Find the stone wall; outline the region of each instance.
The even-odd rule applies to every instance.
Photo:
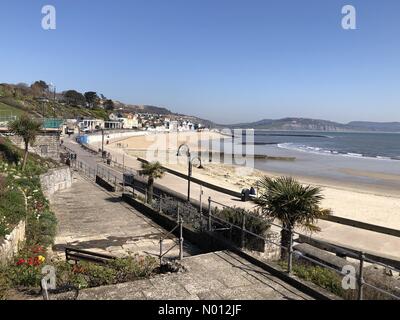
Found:
[[[69,188],[72,184],[72,174],[70,168],[65,166],[60,168],[51,169],[46,173],[40,176],[40,178],[43,194],[48,198],[56,192],[62,190]]]
[[[51,158],[57,160],[59,159],[60,137],[60,132],[48,132],[46,133],[42,133],[38,135],[35,142],[33,146],[29,146],[29,151],[38,155],[45,158]],[[10,136],[10,140],[19,148],[24,149],[25,147],[23,141],[21,137],[14,135],[16,136]]]
[[[0,264],[4,264],[8,261],[13,258],[13,256],[17,253],[19,249],[21,249],[25,240],[25,236],[26,222],[22,220],[13,230],[10,234],[5,237],[5,239],[0,239]]]

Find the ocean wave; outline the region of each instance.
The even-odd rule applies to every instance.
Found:
[[[400,160],[400,157],[391,157],[378,155],[374,156],[365,155],[361,153],[349,152],[341,152],[336,150],[332,150],[326,149],[319,147],[314,147],[306,145],[293,143],[282,143],[276,145],[282,149],[292,150],[297,151],[316,154],[321,155],[326,155],[339,156],[355,158],[360,158],[380,160]]]

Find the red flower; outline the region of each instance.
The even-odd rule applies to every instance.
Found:
[[[32,258],[28,258],[28,262],[27,263],[31,266],[33,266],[34,262],[34,259]]]
[[[25,263],[26,261],[23,259],[19,259],[17,263],[15,264],[18,266],[19,266]]]

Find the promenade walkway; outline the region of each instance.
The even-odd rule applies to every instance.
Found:
[[[55,254],[63,256],[65,246],[74,246],[96,252],[105,253],[120,257],[135,253],[157,255],[159,254],[159,239],[168,232],[134,209],[117,198],[79,175],[75,173],[72,187],[56,193],[52,198],[51,205],[58,219],[58,230],[53,249]],[[200,252],[194,247],[185,242],[184,249],[185,256]],[[171,257],[178,257],[179,250],[177,246],[166,256]],[[163,246],[168,250],[173,244],[173,240],[166,239]]]

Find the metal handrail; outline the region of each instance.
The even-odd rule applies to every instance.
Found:
[[[183,240],[184,242],[183,235],[183,221],[181,217],[178,220],[178,224],[169,232],[166,234],[164,238],[162,236],[160,239],[160,255],[159,253],[160,267],[162,264],[162,258],[174,248],[179,245],[179,260],[183,260]],[[169,237],[179,226],[179,236],[180,234],[178,241],[174,240],[176,239],[171,239],[174,241],[174,245],[169,249],[167,251],[163,253],[163,241],[166,239],[170,239]]]

